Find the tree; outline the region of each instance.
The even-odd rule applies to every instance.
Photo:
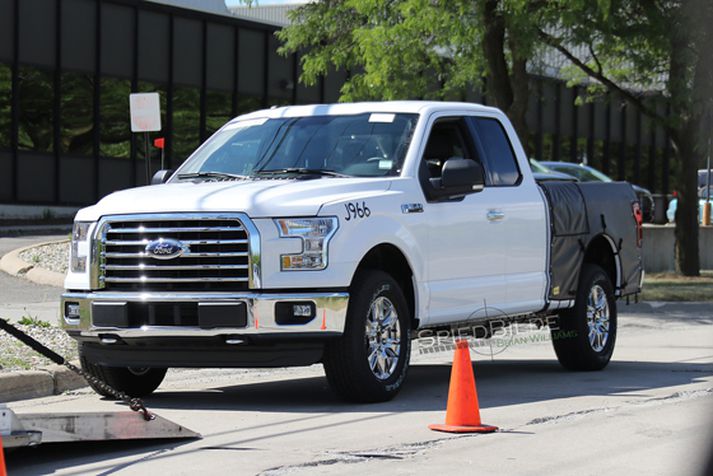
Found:
[[[699,275],[697,169],[702,163],[708,141],[712,132],[705,119],[713,110],[713,57],[709,51],[713,41],[713,3],[708,0],[582,0],[555,0],[561,8],[547,10],[545,14],[557,13],[556,17],[539,19],[540,24],[557,25],[551,29],[540,28],[539,35],[541,40],[567,57],[576,68],[590,79],[590,89],[605,89],[618,92],[664,128],[670,137],[678,160],[678,202],[676,216],[676,270],[685,276]],[[643,100],[642,96],[631,90],[632,84],[644,89],[662,87],[671,115],[665,115]]]
[[[341,91],[341,100],[446,99],[463,98],[467,88],[479,88],[484,81],[489,95],[509,117],[522,138],[527,139],[526,115],[529,92],[527,61],[532,55],[537,32],[529,18],[531,2],[524,0],[319,0],[296,9],[291,16],[292,24],[276,34],[284,43],[280,51],[285,54],[300,52],[303,71],[300,79],[310,86],[333,69],[346,70],[350,75]]]

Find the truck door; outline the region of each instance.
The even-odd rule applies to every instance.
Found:
[[[526,175],[520,169],[514,148],[502,123],[496,118],[475,116],[467,118],[478,155],[482,158],[486,175],[485,180],[488,202],[486,213],[488,233],[497,237],[498,245],[503,252],[504,276],[507,289],[506,300],[501,309],[509,314],[539,310],[544,304],[547,282],[547,250],[549,246],[545,204],[538,186],[530,176],[529,170]],[[526,159],[519,163],[526,167]]]
[[[426,248],[427,258],[427,285],[429,292],[428,324],[463,320],[484,316],[486,306],[496,310],[507,304],[507,292],[504,274],[505,270],[508,238],[507,227],[502,226],[498,213],[503,211],[500,195],[496,189],[487,186],[482,192],[469,194],[459,198],[441,201],[429,199],[430,178],[439,177],[444,163],[451,158],[463,158],[481,162],[473,142],[467,121],[464,117],[443,117],[435,120],[431,128],[419,169],[419,179],[427,199],[423,207],[424,222],[428,228]]]

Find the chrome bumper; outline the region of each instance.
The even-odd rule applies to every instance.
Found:
[[[316,334],[323,333],[327,335],[342,334],[344,330],[349,296],[347,292],[314,292],[275,294],[245,293],[129,293],[105,292],[66,292],[61,297],[60,310],[62,327],[72,334],[84,337],[97,337],[107,334],[121,338],[202,337],[233,335],[265,335]],[[93,303],[187,303],[185,302],[208,303],[245,303],[247,312],[247,327],[224,327],[205,329],[200,327],[143,325],[139,327],[95,327],[92,317]],[[305,324],[280,324],[276,322],[275,307],[278,302],[298,302],[315,303],[315,318]],[[79,307],[79,318],[71,319],[66,316],[67,303],[77,303]]]

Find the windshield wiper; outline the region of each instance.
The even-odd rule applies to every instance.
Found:
[[[228,180],[247,180],[251,178],[250,176],[234,174],[224,172],[210,171],[203,171],[199,172],[178,174],[178,179],[203,178],[214,178]]]
[[[313,175],[335,177],[343,178],[352,176],[340,173],[332,170],[324,169],[298,168],[282,168],[284,169],[266,170],[260,170],[255,173],[259,175],[277,175],[286,174],[309,175]]]

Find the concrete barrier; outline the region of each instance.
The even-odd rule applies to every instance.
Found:
[[[667,272],[675,270],[675,253],[674,249],[675,243],[674,225],[650,225],[648,224],[644,226],[644,240],[643,245],[644,267],[646,272],[654,273],[657,272]],[[700,263],[701,269],[713,269],[713,226],[701,226],[699,230],[699,245]]]

